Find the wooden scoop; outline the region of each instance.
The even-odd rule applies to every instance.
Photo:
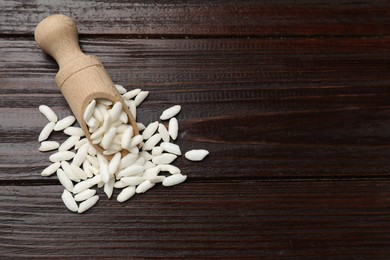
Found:
[[[78,32],[75,22],[70,18],[64,15],[56,14],[48,17],[41,21],[37,26],[35,30],[35,39],[41,49],[55,59],[59,65],[59,70],[55,79],[58,86],[68,103],[72,111],[89,141],[92,144],[86,123],[83,119],[84,112],[87,106],[93,99],[102,98],[110,100],[114,103],[121,102],[122,106],[128,117],[128,123],[131,124],[134,130],[134,135],[139,134],[138,129],[135,121],[127,106],[116,89],[114,84],[100,61],[94,56],[84,54],[81,50],[78,41]],[[103,154],[103,148],[96,144],[94,146],[99,153]],[[126,149],[121,152],[123,156],[128,153]],[[110,158],[113,156],[106,156]]]

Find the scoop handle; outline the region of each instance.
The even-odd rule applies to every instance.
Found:
[[[56,61],[59,64],[60,68],[70,61],[80,56],[84,55],[80,48],[78,40],[78,31],[75,22],[70,18],[64,15],[60,14],[56,14],[48,17],[41,21],[37,26],[34,33],[35,39],[40,48],[46,53],[53,57]]]

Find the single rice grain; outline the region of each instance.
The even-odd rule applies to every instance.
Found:
[[[142,91],[135,97],[134,101],[137,108],[147,97],[149,93],[149,91]]]
[[[64,188],[71,192],[72,192],[74,187],[72,182],[67,176],[61,168],[57,170],[57,175],[58,179]]]
[[[109,171],[109,172],[112,176],[117,170],[119,166],[121,159],[121,152],[120,154],[119,152],[115,154],[109,163],[108,167]]]
[[[80,140],[80,136],[70,136],[67,140],[60,145],[58,149],[60,151],[67,151],[76,145],[76,143]]]
[[[112,142],[116,134],[116,129],[115,127],[111,127],[108,131],[103,137],[102,142],[101,140],[100,146],[104,148],[104,149],[108,149]]]
[[[38,150],[42,152],[54,150],[58,148],[59,147],[59,143],[55,141],[43,141],[40,145],[39,149]]]
[[[81,139],[76,143],[74,148],[76,149],[74,150],[77,150],[83,146],[84,145],[88,143],[89,143],[87,138],[82,138],[84,139]]]
[[[80,204],[78,209],[78,213],[82,213],[86,211],[96,204],[99,199],[99,196],[97,195],[95,195],[81,203]]]
[[[169,122],[169,127],[168,131],[170,136],[173,140],[177,140],[176,139],[178,135],[178,133],[179,127],[178,122],[176,118],[171,118]]]
[[[160,134],[156,134],[154,135],[147,140],[143,146],[142,149],[148,151],[146,150],[150,150],[153,149],[156,145],[158,143],[161,141],[161,136]]]
[[[127,115],[123,110],[120,115],[118,120],[122,122],[123,124],[127,124],[128,122],[128,117]]]
[[[119,94],[125,94],[127,91],[122,85],[116,84],[115,85],[115,86]]]
[[[111,115],[108,113],[107,113],[104,118],[103,124],[102,126],[102,130],[105,132],[110,128],[112,120],[111,119]]]
[[[134,147],[141,143],[143,140],[143,139],[142,135],[137,135],[133,137],[131,141],[129,146],[132,147]]]
[[[163,182],[162,181],[163,186],[173,186],[181,183],[185,181],[187,177],[186,175],[178,174],[173,174],[175,175],[171,175],[165,178]]]
[[[119,118],[122,111],[122,103],[120,102],[116,102],[110,111],[111,118],[112,122],[117,121]]]
[[[107,183],[104,184],[104,191],[108,198],[112,198],[111,197],[113,193],[114,186],[115,180],[116,179],[112,176]]]
[[[137,111],[135,103],[133,100],[128,100],[130,101],[126,101],[126,105],[128,105],[128,108],[134,119],[135,121],[137,117],[137,112],[135,111]]]
[[[107,106],[111,106],[113,103],[112,101],[107,99],[101,98],[99,99],[97,99],[97,101],[98,103],[107,107]]]
[[[144,170],[144,167],[139,165],[134,165],[136,166],[131,165],[133,166],[127,166],[129,167],[125,168],[119,172],[117,176],[120,177],[118,178],[125,177],[140,174],[142,174]]]
[[[132,99],[133,98],[138,95],[141,91],[141,89],[137,88],[139,89],[135,89],[127,92],[122,95],[123,99],[128,100]]]
[[[84,191],[75,195],[74,198],[75,201],[83,201],[88,199],[96,194],[96,190],[92,189],[88,189]]]
[[[158,146],[157,146],[153,148],[151,152],[152,156],[157,156],[162,154],[164,150],[162,147]]]
[[[144,124],[137,122],[137,127],[139,131],[142,131],[146,128]]]
[[[167,152],[170,153],[177,155],[181,155],[182,154],[179,146],[175,144],[167,142],[162,142],[160,145],[161,148]]]
[[[69,210],[73,212],[77,212],[78,211],[78,207],[76,202],[72,195],[69,191],[65,189],[61,197],[65,205]]]
[[[162,115],[160,117],[161,120],[166,120],[171,118],[175,116],[180,112],[181,108],[181,106],[180,105],[176,105],[174,106],[173,106],[163,111]]]
[[[72,125],[75,121],[76,120],[74,116],[68,116],[60,120],[55,124],[54,131],[61,131],[68,127]]]
[[[82,181],[76,184],[73,189],[73,193],[76,194],[80,193],[84,191],[97,184],[93,181],[93,177],[92,179],[88,179],[84,181]],[[99,175],[100,179],[101,181],[101,177]],[[95,175],[94,179],[96,177]]]
[[[152,160],[153,163],[158,165],[161,164],[169,164],[174,161],[177,157],[176,155],[167,153],[164,153],[158,156],[155,156]]]
[[[152,183],[148,180],[145,180],[145,181],[141,183],[141,184],[137,186],[136,191],[136,193],[144,193],[148,190],[152,188],[155,184],[156,183]]]
[[[49,158],[49,159],[51,162],[55,162],[66,161],[72,159],[75,155],[75,153],[74,152],[66,151],[62,151],[52,154]]]
[[[145,129],[142,134],[144,140],[146,140],[150,138],[156,131],[157,130],[159,125],[158,121],[156,121],[154,122],[149,124]]]
[[[59,168],[61,166],[60,162],[56,162],[52,164],[51,164],[44,169],[41,173],[41,176],[49,176],[56,172]]]
[[[161,171],[166,171],[170,173],[171,174],[176,174],[181,173],[181,170],[177,167],[173,165],[167,164],[163,164],[159,165]]]
[[[104,183],[108,183],[110,178],[109,170],[108,168],[108,164],[104,162],[100,161],[100,175],[102,179],[102,180]]]
[[[51,108],[45,105],[40,105],[39,107],[39,111],[51,122],[56,122],[58,121],[58,117],[57,116]]]
[[[121,147],[124,149],[130,149],[131,139],[133,135],[133,129],[130,125],[124,132],[121,139]]]
[[[88,105],[85,110],[83,116],[84,121],[88,121],[90,119],[94,112],[96,104],[96,100],[92,100]]]
[[[169,133],[168,131],[164,125],[160,123],[158,128],[158,132],[161,136],[162,140],[165,142],[169,142],[170,136],[169,137]]]
[[[38,141],[41,142],[45,140],[49,137],[53,130],[55,125],[55,122],[50,122],[45,125],[45,126],[41,131],[38,138]]]
[[[119,166],[119,169],[121,169],[125,168],[129,166],[134,162],[137,160],[138,156],[139,155],[133,154],[129,154],[127,155],[121,159]]]
[[[204,159],[209,153],[207,150],[202,149],[198,149],[196,150],[192,150],[185,153],[185,156],[188,160],[193,161],[200,161]]]
[[[148,180],[152,183],[159,183],[164,181],[166,177],[164,176],[157,176]]]
[[[143,177],[136,176],[133,176],[129,177],[124,177],[120,179],[123,183],[129,186],[135,186],[140,184],[144,181]]]
[[[122,202],[126,201],[132,197],[133,196],[134,196],[136,190],[134,186],[130,186],[126,188],[125,188],[118,194],[117,199],[118,202]]]
[[[85,135],[83,131],[80,127],[75,127],[69,126],[71,127],[68,127],[64,129],[64,133],[71,136],[79,136],[81,137]]]
[[[129,185],[127,185],[121,181],[119,180],[120,181],[116,181],[114,184],[114,188],[117,188],[118,189],[127,187]]]

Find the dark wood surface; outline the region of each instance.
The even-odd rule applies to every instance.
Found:
[[[225,259],[390,259],[390,1],[185,1],[16,1],[0,0],[0,259],[32,258],[37,259],[159,258],[164,259],[210,258]],[[62,189],[55,176],[46,178],[40,176],[41,170],[48,165],[48,153],[39,153],[37,137],[45,121],[38,109],[39,104],[49,104],[61,117],[70,114],[70,109],[53,81],[58,66],[35,45],[33,31],[37,23],[46,16],[60,12],[71,16],[79,23],[81,47],[85,52],[97,55],[101,59],[114,81],[129,89],[137,87],[150,91],[150,95],[139,109],[139,121],[147,123],[157,119],[163,107],[181,103],[179,144],[184,151],[195,148],[206,148],[211,153],[202,163],[192,163],[182,158],[175,163],[188,175],[188,180],[179,186],[168,188],[158,186],[121,204],[103,195],[97,205],[85,214],[70,214],[60,199]],[[65,135],[55,134],[53,140],[64,140]]]

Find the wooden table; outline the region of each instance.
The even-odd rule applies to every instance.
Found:
[[[0,0],[0,7],[0,251],[1,259],[67,259],[134,258],[187,259],[191,258],[246,259],[291,258],[300,259],[390,259],[390,1],[255,1],[212,1],[208,0],[176,1],[78,1],[64,0],[20,1]],[[37,137],[46,121],[37,109],[40,104],[51,105],[60,117],[70,114],[70,110],[54,82],[57,65],[36,46],[32,32],[39,21],[53,13],[62,13],[73,17],[78,23],[82,49],[87,53],[96,54],[104,63],[113,80],[129,89],[139,87],[151,93],[139,110],[139,120],[147,124],[157,119],[162,109],[175,104],[181,104],[179,144],[183,151],[203,147],[211,153],[202,163],[194,163],[181,158],[176,163],[189,178],[185,183],[171,188],[159,186],[122,204],[113,199],[109,200],[99,189],[100,200],[96,206],[85,214],[73,214],[66,209],[60,197],[63,190],[55,176],[45,178],[40,176],[41,170],[48,165],[48,153],[39,153]],[[54,134],[52,140],[64,140],[64,134]]]

